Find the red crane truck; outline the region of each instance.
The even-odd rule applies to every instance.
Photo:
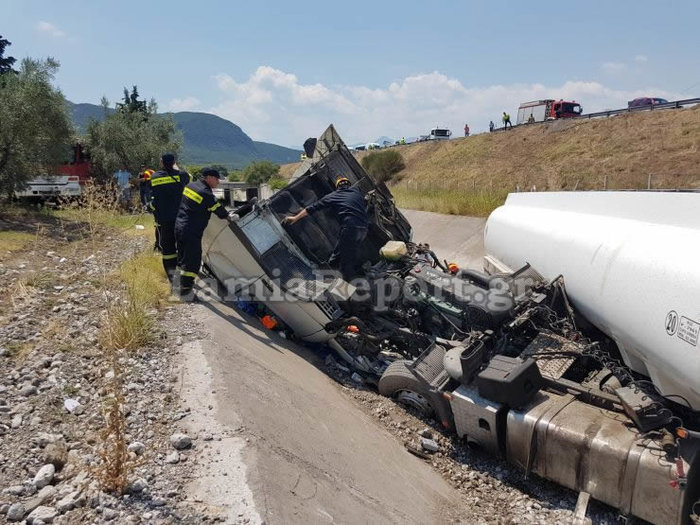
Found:
[[[539,122],[563,118],[572,118],[581,115],[582,111],[581,105],[574,101],[565,101],[561,99],[557,101],[552,99],[548,99],[522,103],[519,107],[516,124],[522,124],[532,122]]]

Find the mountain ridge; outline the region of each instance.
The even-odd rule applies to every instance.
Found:
[[[280,164],[298,161],[301,151],[261,141],[254,141],[236,124],[213,114],[187,111],[160,114],[172,116],[178,129],[182,132],[184,141],[182,151],[180,155],[182,164],[221,164],[233,169],[240,169],[255,161],[266,160]],[[75,103],[69,102],[72,119],[79,133],[84,133],[90,119],[101,120],[105,118],[105,110],[102,106],[88,103]],[[113,113],[115,109],[107,108],[107,114]]]

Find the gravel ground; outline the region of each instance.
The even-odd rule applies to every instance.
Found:
[[[177,435],[180,422],[189,412],[179,409],[173,363],[177,356],[177,347],[187,340],[188,332],[181,333],[185,314],[178,306],[151,313],[156,317],[159,334],[154,345],[123,355],[119,360],[123,375],[123,390],[125,398],[126,434],[131,468],[127,493],[118,496],[101,491],[97,481],[102,471],[98,450],[105,425],[104,402],[115,373],[97,342],[102,312],[118,298],[104,278],[118,268],[120,263],[151,244],[151,237],[100,230],[92,237],[84,238],[85,225],[63,222],[41,215],[22,218],[22,224],[0,217],[0,230],[38,231],[36,240],[23,250],[16,253],[0,252],[0,457],[0,522],[53,523],[199,523],[215,520],[188,503],[184,487],[194,474],[191,457],[197,454],[198,436]]]

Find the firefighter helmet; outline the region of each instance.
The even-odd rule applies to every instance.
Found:
[[[336,179],[335,183],[335,187],[338,188],[343,185],[350,185],[350,180],[346,177],[341,176]]]

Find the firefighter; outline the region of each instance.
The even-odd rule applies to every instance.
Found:
[[[358,188],[353,188],[348,178],[344,177],[338,177],[335,183],[336,190],[295,214],[283,218],[283,224],[292,224],[325,208],[331,208],[340,221],[340,233],[334,250],[328,262],[332,266],[338,266],[344,279],[349,282],[356,276],[359,251],[359,246],[366,238],[369,222],[363,194]]]
[[[200,269],[202,252],[201,244],[203,233],[209,221],[211,213],[215,213],[219,218],[226,219],[228,215],[223,205],[215,199],[212,190],[218,186],[221,177],[217,169],[206,167],[201,172],[202,179],[188,184],[184,189],[175,225],[175,234],[177,241],[178,264],[181,268],[179,294],[181,300],[188,302],[195,300],[193,290],[194,282]]]
[[[164,153],[161,158],[162,169],[151,176],[149,209],[154,215],[156,226],[156,241],[162,254],[163,267],[170,282],[172,283],[177,266],[177,253],[175,233],[175,222],[182,197],[183,189],[189,182],[190,178],[188,172],[180,171],[175,163],[175,156],[171,153]]]
[[[150,180],[155,171],[146,167],[146,166],[142,164],[141,169],[140,183],[139,185],[140,201],[144,208],[148,209],[148,204],[150,200]]]
[[[150,181],[155,171],[143,165],[141,167],[141,178],[139,187],[140,195],[140,200],[144,210],[147,212],[151,212],[149,204],[151,199],[151,190]],[[160,251],[160,243],[158,229],[159,228],[155,227],[155,238],[153,250],[156,251]]]

